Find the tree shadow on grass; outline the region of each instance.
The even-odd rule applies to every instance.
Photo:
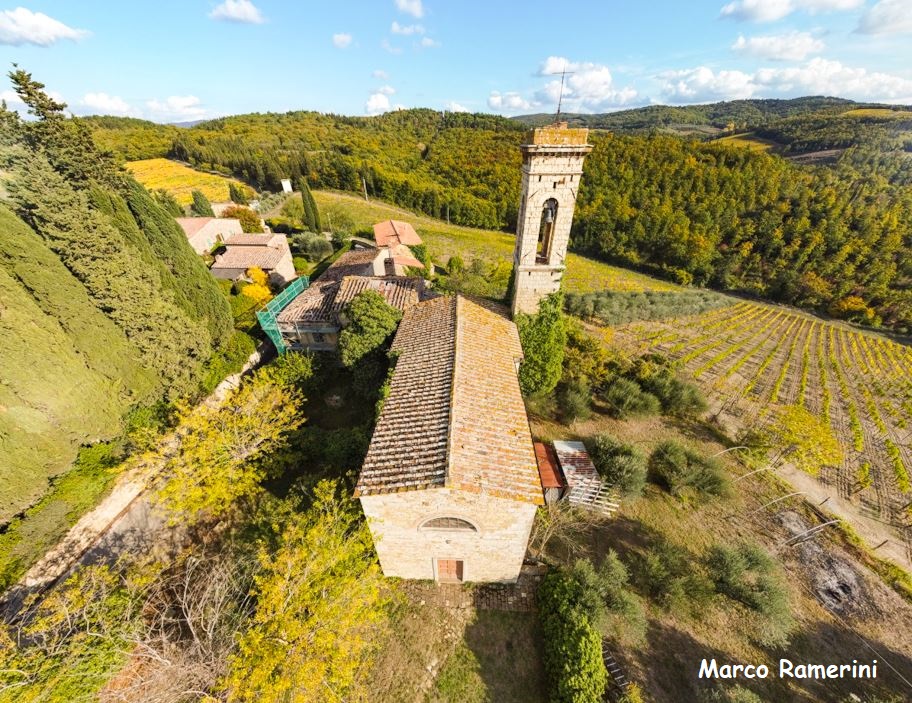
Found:
[[[479,699],[495,703],[545,703],[547,699],[542,658],[542,638],[537,612],[507,612],[480,610],[465,631],[465,644],[477,661],[476,672],[485,691],[484,697]]]

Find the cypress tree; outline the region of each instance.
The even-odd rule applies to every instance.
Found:
[[[198,190],[193,190],[192,195],[193,201],[190,207],[191,214],[198,217],[214,217],[215,214],[211,206],[210,202],[202,192]]]
[[[306,180],[302,178],[298,180],[298,188],[301,194],[302,203],[304,211],[303,224],[306,230],[313,232],[317,232],[316,214],[314,210],[314,206]]]
[[[232,202],[241,205],[247,205],[249,201],[242,187],[232,182],[229,182],[229,197]]]

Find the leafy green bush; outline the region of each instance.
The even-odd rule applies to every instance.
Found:
[[[708,602],[712,595],[711,583],[695,568],[696,564],[687,550],[664,540],[660,540],[645,551],[634,561],[636,580],[639,588],[655,601],[671,612],[697,614]]]
[[[587,420],[591,415],[591,392],[587,382],[583,380],[575,380],[562,385],[558,394],[558,402],[563,420],[569,423],[579,420]]]
[[[762,699],[756,694],[744,687],[739,685],[731,686],[726,686],[714,689],[702,699],[706,703],[764,703]]]
[[[542,299],[537,315],[518,314],[516,321],[523,350],[524,358],[519,371],[519,382],[524,394],[548,393],[554,389],[561,377],[564,352],[567,338],[565,320],[562,310],[562,295],[557,292]]]
[[[680,416],[693,416],[705,411],[707,407],[706,402],[698,388],[694,385],[680,379],[667,359],[659,355],[651,354],[638,358],[634,365],[633,372],[634,377],[643,389],[660,399],[663,413]]]
[[[788,634],[795,626],[789,607],[787,588],[771,557],[759,546],[751,544],[742,544],[736,547],[717,545],[710,550],[706,560],[710,575],[718,591],[760,613],[766,621],[760,637],[764,646],[784,646],[788,641]]]
[[[553,570],[544,578],[538,593],[538,602],[544,638],[544,666],[548,679],[550,699],[553,703],[600,703],[604,695],[608,676],[601,656],[601,640],[582,604],[582,590],[576,579],[570,574]]]
[[[667,490],[673,495],[682,496],[689,493],[706,494],[717,496],[726,495],[729,489],[729,483],[719,462],[714,459],[704,457],[692,450],[672,440],[668,440],[659,444],[654,450],[649,459],[649,479]]]
[[[625,645],[637,645],[645,641],[646,629],[646,620],[644,611],[640,602],[630,589],[628,571],[614,550],[609,550],[601,564],[597,568],[587,559],[581,559],[575,562],[570,572],[580,588],[579,602],[584,612],[589,613],[593,623],[602,634],[610,636]]]
[[[661,403],[655,395],[644,391],[637,382],[623,377],[618,377],[611,381],[604,392],[599,397],[607,406],[610,414],[619,419],[624,419],[656,415],[660,413]]]
[[[333,253],[333,247],[325,238],[320,235],[308,232],[294,234],[291,238],[290,242],[292,251],[302,254],[308,261],[315,262],[323,259]]]
[[[626,496],[638,496],[642,493],[646,480],[646,457],[632,445],[624,444],[608,434],[601,434],[594,437],[588,444],[591,457],[602,478],[616,486]]]
[[[240,330],[236,330],[225,346],[217,351],[206,363],[204,374],[201,384],[202,394],[207,395],[212,392],[224,378],[240,371],[256,349],[256,343],[254,339]]]

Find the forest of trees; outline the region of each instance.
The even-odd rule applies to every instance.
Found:
[[[761,134],[777,139],[789,153],[824,148],[848,148],[833,166],[796,165],[777,155],[756,153],[739,146],[688,139],[659,133],[627,134],[592,133],[593,153],[587,158],[571,244],[576,250],[686,283],[744,292],[901,330],[912,328],[912,256],[912,198],[903,186],[912,180],[912,133],[902,111],[866,110],[842,114],[857,104],[832,98],[805,98],[788,101],[743,101],[685,108],[647,107],[648,112],[694,122],[755,121]],[[511,230],[515,227],[520,183],[520,145],[525,131],[519,122],[494,116],[442,113],[419,109],[361,118],[310,113],[258,114],[217,119],[177,133],[167,154],[203,168],[232,174],[263,189],[278,190],[280,177],[304,179],[312,187],[360,192],[366,185],[368,194],[457,224]],[[108,129],[98,138],[121,154],[131,153],[139,133],[131,122],[116,141],[116,130]]]
[[[17,69],[9,77],[35,119],[23,120],[13,111],[0,110],[0,162],[4,171],[5,193],[0,209],[3,236],[0,240],[0,406],[0,449],[4,457],[4,479],[0,486],[0,526],[34,502],[47,489],[48,481],[69,469],[80,447],[117,436],[126,413],[158,402],[197,394],[207,361],[232,337],[234,327],[229,304],[174,220],[140,185],[97,149],[85,122],[64,118],[64,106],[47,96],[29,74]]]

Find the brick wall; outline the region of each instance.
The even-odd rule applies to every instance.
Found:
[[[360,500],[371,529],[384,575],[409,579],[436,579],[436,559],[455,559],[464,561],[463,581],[512,583],[517,580],[526,550],[536,508],[533,504],[446,488],[432,488],[424,490],[364,496]],[[478,531],[418,529],[425,521],[438,517],[457,517],[472,523]]]

